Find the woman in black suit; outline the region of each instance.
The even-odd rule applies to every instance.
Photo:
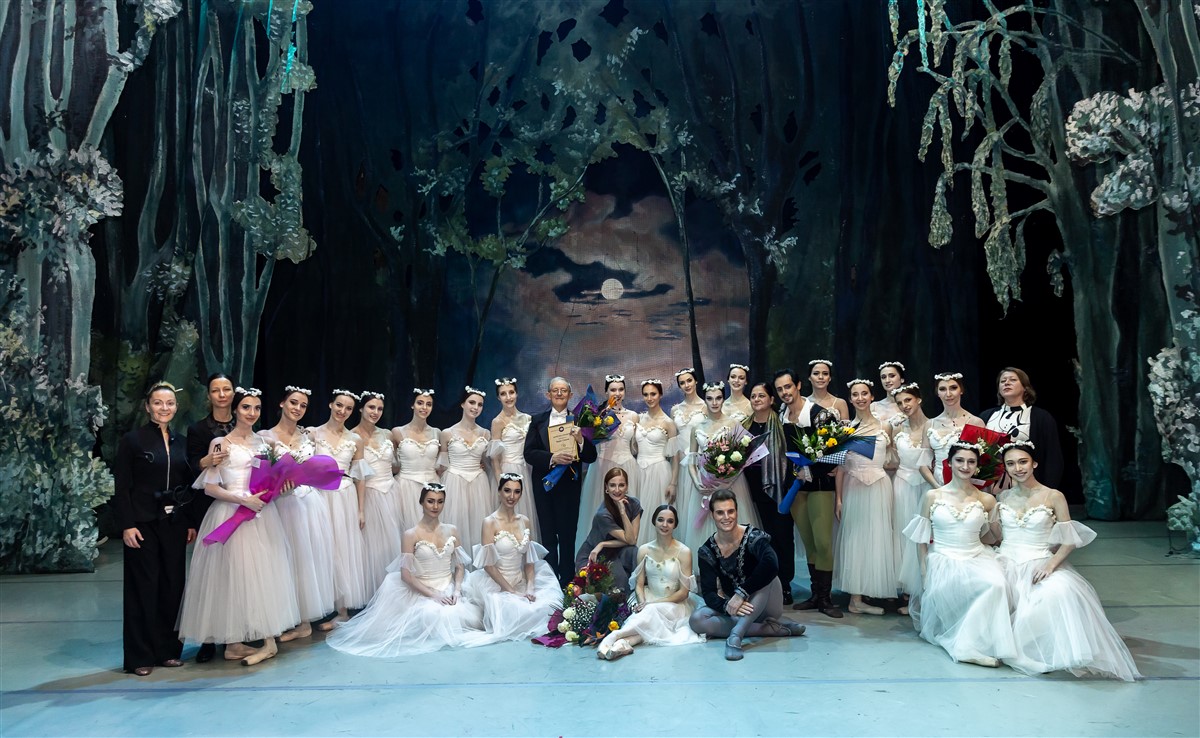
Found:
[[[175,630],[184,587],[186,546],[194,539],[196,532],[189,522],[185,504],[192,493],[190,486],[194,473],[189,464],[184,436],[174,433],[169,426],[177,411],[176,388],[162,381],[149,388],[144,405],[150,422],[122,437],[118,447],[114,471],[115,481],[114,506],[119,528],[123,530],[124,554],[124,669],[139,676],[150,675],[155,664],[170,667],[181,666],[182,645]]]

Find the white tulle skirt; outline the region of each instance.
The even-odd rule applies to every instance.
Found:
[[[923,480],[918,484],[912,484],[899,477],[893,481],[894,501],[893,525],[895,561],[897,568],[897,588],[899,592],[912,593],[921,587],[921,571],[918,544],[903,534],[903,530],[913,517],[920,514],[920,504],[923,496],[930,488],[929,484]]]
[[[368,583],[367,560],[365,540],[358,522],[357,492],[354,480],[345,478],[339,488],[325,493],[330,512],[334,549],[334,578],[336,593],[336,603],[339,608],[357,609],[364,607],[369,600],[371,587]]]
[[[893,535],[893,492],[891,482],[886,476],[871,484],[866,484],[847,473],[844,478],[842,514],[834,545],[834,568],[833,587],[846,593],[881,598],[895,597],[897,577]]]
[[[400,554],[402,530],[400,524],[399,488],[389,474],[380,478],[370,477],[365,481],[364,498],[364,526],[362,530],[366,555],[368,593],[372,596],[387,575],[387,567]]]
[[[645,605],[641,611],[631,614],[622,627],[622,631],[634,631],[647,645],[676,646],[703,642],[705,638],[693,632],[689,625],[689,620],[695,609],[695,602],[690,597],[679,603],[656,602]]]
[[[382,658],[394,658],[427,653],[447,647],[466,647],[483,644],[483,618],[480,606],[466,597],[460,597],[455,605],[447,605],[418,593],[403,582],[400,572],[396,571],[388,574],[367,608],[332,632],[325,642],[334,649],[352,655]]]
[[[333,539],[328,504],[321,491],[306,487],[299,487],[290,494],[279,497],[272,503],[278,510],[287,538],[291,553],[292,571],[301,619],[305,621],[319,620],[335,610],[335,599]]]
[[[201,540],[230,518],[240,505],[215,499],[207,512],[200,528],[183,599],[178,625],[180,637],[184,641],[210,643],[235,643],[273,637],[298,624],[301,620],[293,577],[291,556],[286,534],[277,509],[273,503],[266,506],[259,515],[241,524],[225,543],[205,544]]]
[[[545,634],[551,614],[563,605],[563,593],[554,572],[545,561],[537,561],[534,565],[534,601],[503,591],[487,572],[480,568],[466,575],[464,590],[468,597],[480,605],[483,612],[483,624],[486,631],[481,641],[488,643],[512,640],[523,640]],[[524,582],[520,582],[520,588],[524,588]]]
[[[681,468],[680,475],[680,501],[676,506],[681,519],[676,532],[676,537],[692,550],[697,551],[717,530],[710,514],[703,507],[704,494],[691,481],[691,475]],[[761,528],[761,523],[756,507],[753,503],[745,477],[739,476],[733,483],[731,488],[736,496],[739,522]],[[686,486],[681,482],[685,476],[688,480]],[[642,526],[648,523],[643,519]]]
[[[481,534],[483,520],[496,509],[498,496],[491,484],[489,476],[481,472],[472,481],[450,468],[443,474],[443,483],[446,489],[446,501],[441,518],[442,522],[457,526],[461,546],[467,550],[477,543]]]
[[[991,553],[973,558],[952,558],[938,553],[935,544],[928,554],[923,590],[911,593],[910,612],[914,625],[922,638],[941,647],[956,661],[966,661],[989,657],[1006,660],[1013,658],[1017,652],[1011,624],[1005,577],[1000,565]]]
[[[639,546],[654,540],[657,535],[652,517],[655,509],[666,502],[666,490],[671,480],[671,462],[666,460],[649,463],[646,467],[638,467],[638,488],[642,495],[639,499],[643,506],[643,519],[639,529],[638,544]]]
[[[1030,675],[1065,669],[1076,676],[1097,676],[1132,681],[1140,676],[1130,652],[1108,620],[1093,587],[1066,562],[1047,578],[1034,585],[1032,573],[1049,559],[1037,559],[1019,563],[1000,556],[1013,609],[1012,624],[1017,654],[1005,661],[1016,670]]]
[[[611,460],[599,457],[596,462],[588,465],[581,488],[580,509],[577,527],[576,541],[585,541],[590,531],[592,518],[599,506],[603,505],[604,489],[603,478],[616,465],[626,470],[629,481],[627,496],[641,499],[637,493],[639,476],[636,460],[632,458],[620,463],[615,463]]]
[[[397,496],[397,508],[399,516],[398,526],[401,532],[413,527],[422,519],[423,513],[420,503],[420,494],[426,482],[421,480],[406,478],[399,475],[393,477],[397,487],[395,492]],[[440,480],[431,473],[429,481],[436,482]]]

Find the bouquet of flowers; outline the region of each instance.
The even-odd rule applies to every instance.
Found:
[[[589,562],[564,589],[564,608],[554,611],[548,623],[548,633],[532,640],[536,643],[556,648],[566,644],[585,646],[595,646],[610,632],[619,629],[631,612],[615,584],[607,563],[601,560],[594,563]]]
[[[601,402],[596,396],[591,385],[589,385],[584,396],[574,409],[575,425],[581,428],[583,436],[595,443],[603,442],[610,439],[621,423],[620,419],[615,408],[615,399],[611,398],[606,402]]]
[[[343,477],[343,472],[333,458],[325,455],[313,456],[301,462],[288,454],[278,455],[272,447],[264,454],[258,456],[254,461],[249,480],[249,491],[253,494],[266,493],[259,496],[267,504],[280,495],[284,486],[289,482],[295,485],[305,485],[320,489],[337,489]],[[256,516],[255,512],[244,506],[239,506],[231,517],[204,538],[204,544],[225,543],[242,523]]]
[[[1000,480],[1005,474],[1001,455],[999,451],[1000,446],[1012,439],[1007,434],[972,425],[965,425],[960,435],[959,440],[974,444],[980,449],[979,465],[972,479],[972,483],[981,489],[986,490]],[[943,461],[943,478],[950,479],[952,475],[948,458]]]
[[[876,436],[859,435],[847,421],[835,420],[816,424],[813,430],[808,432],[798,429],[792,439],[800,452],[788,452],[787,456],[793,463],[794,481],[777,508],[782,513],[787,513],[804,480],[802,469],[815,463],[843,465],[849,452],[853,452],[868,458],[874,458]]]
[[[755,438],[741,425],[734,425],[721,431],[707,442],[704,448],[699,451],[697,464],[702,487],[709,491],[730,487],[747,465],[755,463],[768,455],[769,450],[765,444],[766,435]]]

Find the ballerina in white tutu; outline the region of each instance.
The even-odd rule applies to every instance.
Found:
[[[517,410],[518,386],[516,377],[495,378],[496,395],[502,407],[501,411],[493,420],[491,427],[492,442],[488,453],[493,459],[493,469],[501,474],[508,473],[520,474],[524,480],[532,480],[532,470],[524,458],[524,444],[532,418],[529,414]],[[520,497],[517,512],[527,517],[531,534],[535,540],[539,537],[539,524],[532,492],[528,491]]]
[[[354,473],[359,502],[360,524],[364,539],[368,592],[372,596],[387,574],[387,566],[400,554],[402,529],[399,487],[392,476],[394,445],[389,432],[376,427],[384,411],[384,394],[364,390],[361,394],[363,403],[360,423],[352,430],[363,442],[363,460],[357,464]]]
[[[730,390],[730,395],[725,401],[723,408],[725,413],[740,423],[752,414],[753,410],[750,399],[745,394],[749,378],[749,366],[744,364],[730,363],[726,380]]]
[[[925,431],[928,420],[921,408],[921,391],[917,383],[908,383],[893,391],[892,396],[906,418],[894,427],[893,438],[899,461],[893,482],[894,500],[894,536],[897,571],[897,588],[906,602],[907,595],[921,586],[921,566],[917,544],[903,534],[904,528],[920,510],[924,495],[932,487],[923,475],[922,469],[928,470],[932,462],[932,450],[927,446]],[[907,605],[897,611],[903,615],[909,615]]]
[[[343,389],[334,389],[330,404],[330,418],[323,425],[309,429],[318,453],[334,458],[344,475],[342,483],[337,489],[324,492],[329,508],[334,547],[334,571],[337,617],[318,626],[324,632],[349,619],[349,610],[363,608],[370,599],[371,587],[368,583],[365,540],[362,532],[363,522],[360,501],[354,477],[356,462],[363,460],[363,440],[345,426],[360,398],[357,394]]]
[[[485,455],[491,440],[490,433],[476,423],[484,407],[485,396],[482,390],[467,386],[461,402],[462,416],[460,422],[448,428],[441,434],[442,442],[439,463],[446,466],[441,482],[446,486],[447,498],[444,514],[446,521],[457,528],[461,537],[460,544],[468,550],[481,528],[483,520],[491,511],[490,459]]]
[[[434,389],[413,388],[412,419],[408,424],[391,428],[391,439],[395,448],[393,467],[396,471],[394,479],[398,486],[399,527],[404,530],[415,526],[423,514],[418,501],[425,483],[441,481],[437,468],[441,442],[439,429],[428,425],[427,420],[433,409],[434,399]]]
[[[1065,561],[1072,551],[1093,541],[1096,534],[1089,528],[1071,519],[1064,495],[1036,481],[1033,443],[1020,440],[1001,447],[1006,471],[1016,485],[1001,494],[994,517],[998,519],[1004,536],[997,555],[1007,577],[1017,655],[1006,662],[1021,673],[1036,674],[1064,669],[1077,676],[1099,676],[1131,681],[1141,677],[1130,652],[1107,619],[1094,588]]]
[[[943,412],[928,421],[926,426],[927,444],[934,454],[928,468],[921,472],[932,487],[939,487],[950,482],[953,477],[953,471],[946,475],[944,462],[949,456],[951,444],[958,440],[965,425],[984,427],[984,422],[961,406],[962,397],[965,393],[963,386],[963,375],[959,372],[935,374],[936,388],[939,399],[943,405]]]
[[[520,474],[505,472],[499,479],[499,507],[483,521],[480,540],[486,542],[474,546],[474,570],[467,575],[466,590],[483,608],[484,625],[487,632],[483,639],[484,643],[525,639],[542,634],[553,611],[562,606],[563,595],[554,572],[544,560],[546,549],[532,539],[532,527],[528,518],[517,512],[523,493],[524,478]]]
[[[910,612],[914,625],[922,638],[941,647],[956,661],[996,667],[1001,660],[1016,657],[1016,645],[1009,616],[1010,609],[1004,573],[991,548],[985,545],[981,537],[991,538],[988,516],[996,503],[990,495],[980,492],[971,482],[979,461],[979,447],[956,440],[949,449],[953,478],[950,484],[926,492],[920,513],[903,532],[918,544],[923,560],[923,582],[920,591],[911,593]]]
[[[235,388],[234,403],[235,427],[226,437],[213,439],[209,453],[222,449],[229,454],[220,465],[207,470],[197,482],[214,501],[208,509],[197,536],[201,541],[244,506],[257,514],[240,525],[224,543],[200,544],[193,554],[179,621],[179,637],[185,641],[226,644],[225,658],[249,666],[274,657],[277,652],[276,637],[300,622],[287,537],[276,506],[262,502],[262,493],[250,494],[249,481],[257,456],[267,453],[267,445],[252,431],[261,414],[260,390]],[[258,650],[243,643],[262,639],[265,643]]]
[[[646,379],[641,384],[642,397],[647,406],[647,411],[639,416],[632,447],[636,456],[637,488],[641,491],[643,504],[652,510],[662,503],[675,504],[679,466],[678,450],[679,438],[675,424],[661,408],[663,385],[659,379]],[[649,543],[655,539],[654,527],[647,525],[639,529],[639,544]]]
[[[621,628],[608,634],[599,645],[597,652],[598,658],[612,660],[633,653],[633,647],[641,643],[669,646],[697,643],[705,640],[690,628],[689,620],[696,607],[689,594],[697,590],[691,550],[673,537],[679,515],[673,506],[665,504],[655,508],[653,519],[656,540],[638,547],[638,565],[631,576],[630,587],[636,591],[637,600],[632,613]]]
[[[330,526],[330,511],[324,495],[313,487],[301,485],[286,491],[273,502],[282,520],[291,552],[291,562],[301,620],[300,624],[279,636],[280,643],[312,636],[311,623],[320,620],[335,611],[335,595],[332,530]],[[258,433],[280,456],[288,454],[301,463],[315,455],[315,446],[306,429],[299,426],[307,408],[311,391],[291,385],[285,387],[280,420],[276,427]]]
[[[847,384],[856,415],[853,423],[856,435],[875,438],[873,456],[869,458],[852,451],[847,454],[846,463],[836,468],[835,517],[840,523],[835,545],[834,587],[851,595],[848,611],[855,614],[884,615],[883,608],[866,604],[862,597],[887,598],[894,597],[897,577],[893,536],[893,491],[891,481],[884,470],[887,447],[891,444],[888,430],[871,412],[873,382],[865,379],[855,379]]]
[[[589,532],[591,518],[603,504],[605,493],[603,480],[610,469],[618,466],[626,471],[629,482],[629,497],[640,497],[638,483],[639,479],[638,466],[634,457],[633,447],[639,415],[623,407],[626,391],[625,376],[618,374],[610,374],[605,376],[605,402],[612,402],[621,424],[606,442],[597,443],[597,460],[588,466],[582,485],[581,502],[577,526],[576,540],[583,540]]]
[[[390,572],[366,608],[328,637],[325,642],[337,650],[354,655],[391,658],[425,653],[448,647],[475,645],[482,642],[482,612],[478,605],[463,597],[462,586],[468,557],[460,546],[457,528],[440,522],[447,493],[442,484],[428,483],[422,490],[419,501],[423,511],[422,520],[403,534],[402,553],[389,568]]]

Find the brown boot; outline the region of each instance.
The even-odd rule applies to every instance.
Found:
[[[834,619],[839,619],[843,618],[844,614],[833,602],[831,598],[832,584],[833,575],[831,571],[818,571],[814,572],[820,584],[817,609],[823,614]]]
[[[815,568],[812,564],[808,564],[808,568],[810,575],[810,597],[806,600],[792,605],[792,609],[798,611],[803,611],[819,609],[819,606],[817,594],[819,590],[817,582],[817,572]]]

